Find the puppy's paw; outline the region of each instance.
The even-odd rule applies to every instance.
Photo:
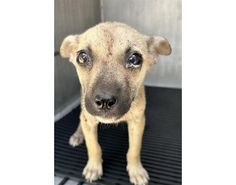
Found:
[[[69,144],[73,147],[79,146],[79,145],[83,143],[84,139],[84,136],[81,134],[78,135],[74,134],[70,137],[69,142]]]
[[[147,172],[143,167],[142,164],[137,164],[139,165],[127,165],[127,170],[129,174],[130,180],[131,183],[135,185],[146,185],[148,184],[149,176]]]
[[[88,182],[90,182],[100,179],[103,173],[102,164],[102,162],[98,162],[98,163],[88,161],[87,165],[86,166],[83,171],[83,175]]]

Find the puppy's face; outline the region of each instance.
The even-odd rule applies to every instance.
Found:
[[[149,37],[141,34],[132,28],[124,24],[118,23],[103,23],[91,28],[81,35],[72,35],[65,38],[61,46],[60,52],[63,57],[69,58],[76,68],[82,88],[82,95],[81,102],[83,107],[91,114],[98,117],[109,120],[114,120],[120,118],[127,112],[128,112],[132,102],[135,98],[141,85],[142,85],[145,75],[151,64],[153,64],[159,54],[166,55],[170,54],[171,50],[170,46],[167,40],[161,37]]]

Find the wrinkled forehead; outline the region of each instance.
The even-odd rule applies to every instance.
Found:
[[[117,26],[112,26],[100,25],[102,26],[97,26],[91,29],[90,29],[81,36],[81,44],[80,46],[84,48],[88,48],[88,47],[93,51],[97,53],[104,54],[106,53],[107,56],[111,55],[115,55],[118,52],[124,52],[128,49],[131,49],[142,52],[141,51],[145,50],[146,43],[145,40],[144,36],[135,30],[129,27]]]

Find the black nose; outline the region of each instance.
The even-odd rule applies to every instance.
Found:
[[[103,93],[96,95],[95,100],[96,107],[99,109],[111,109],[117,102],[116,98],[112,95],[109,93]]]

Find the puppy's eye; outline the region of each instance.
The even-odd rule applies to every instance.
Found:
[[[141,66],[142,62],[142,56],[138,53],[132,53],[128,58],[126,63],[126,67],[129,68],[137,68]]]
[[[90,56],[84,51],[80,51],[82,52],[78,52],[80,53],[78,54],[76,59],[77,63],[82,64],[86,64],[90,63]]]

